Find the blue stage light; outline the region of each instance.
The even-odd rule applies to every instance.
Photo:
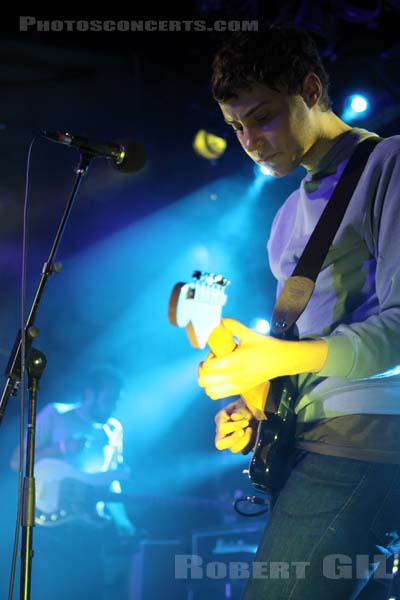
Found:
[[[254,173],[256,177],[262,176],[269,177],[273,177],[269,168],[263,165],[258,165],[257,163],[254,167]]]
[[[351,98],[350,106],[353,111],[357,113],[365,113],[368,109],[369,103],[367,98],[363,95],[354,94]]]
[[[258,333],[265,334],[263,335],[268,335],[270,331],[270,324],[266,319],[262,318],[257,318],[252,320],[250,327],[256,331]]]
[[[365,118],[368,114],[370,110],[370,103],[368,97],[364,94],[352,94],[347,97],[344,103],[344,109],[341,118],[345,121],[351,122],[353,120]]]

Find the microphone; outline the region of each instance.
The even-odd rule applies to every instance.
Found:
[[[123,140],[112,142],[102,142],[72,135],[69,133],[59,132],[43,131],[41,135],[47,139],[52,141],[70,146],[75,147],[82,152],[90,154],[95,157],[103,157],[111,160],[111,165],[119,171],[127,173],[139,171],[143,168],[146,162],[146,153],[143,145],[132,139]]]

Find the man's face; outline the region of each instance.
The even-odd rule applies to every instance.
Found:
[[[95,393],[93,390],[87,390],[86,400],[89,406],[89,413],[92,420],[99,423],[105,423],[113,414],[120,396],[120,389],[114,386],[105,386]]]
[[[240,91],[237,97],[220,104],[224,118],[234,129],[240,143],[247,154],[258,164],[266,166],[276,178],[286,175],[302,164],[305,157],[315,141],[313,122],[311,110],[301,95],[294,95],[275,91],[263,84],[254,84],[252,88]]]

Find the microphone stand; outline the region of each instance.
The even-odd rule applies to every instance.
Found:
[[[36,418],[37,394],[39,384],[39,380],[46,366],[47,362],[45,355],[41,352],[32,348],[30,352],[26,367],[28,372],[28,387],[30,394],[29,402],[28,423],[26,464],[23,492],[22,529],[21,564],[20,587],[20,600],[30,598],[31,576],[31,566],[33,554],[32,544],[33,538],[33,528],[35,524],[35,488],[34,469]]]
[[[37,393],[39,380],[47,362],[44,354],[32,347],[32,343],[39,333],[34,323],[39,304],[47,281],[50,275],[61,270],[61,265],[53,262],[69,216],[80,186],[82,179],[89,169],[90,160],[97,155],[83,150],[80,155],[79,163],[75,170],[77,176],[59,226],[47,261],[44,263],[40,280],[24,330],[25,341],[25,355],[23,363],[26,367],[28,372],[28,386],[30,394],[29,401],[26,470],[23,489],[22,539],[21,554],[20,600],[29,600],[31,589],[31,572],[33,528],[35,524],[35,492],[34,465]],[[0,401],[0,426],[3,420],[9,397],[17,395],[21,378],[22,338],[20,330],[17,334],[5,372],[7,379]]]

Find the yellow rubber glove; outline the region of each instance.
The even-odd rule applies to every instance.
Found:
[[[235,395],[239,395],[264,383],[275,377],[284,373],[285,367],[285,345],[291,343],[260,334],[232,319],[223,319],[221,324],[210,335],[215,339],[220,331],[221,335],[225,335],[224,329],[229,331],[231,335],[240,341],[234,350],[225,356],[218,358],[211,354],[199,366],[199,385],[204,388],[208,396],[213,399],[219,399]]]
[[[204,388],[207,395],[214,400],[236,395],[246,395],[247,392],[265,384],[272,379],[280,376],[317,371],[321,369],[326,359],[328,350],[327,343],[323,340],[289,341],[259,334],[235,320],[231,319],[224,319],[210,335],[217,339],[219,328],[221,328],[221,336],[226,336],[226,330],[239,341],[235,349],[225,356],[218,358],[211,354],[199,367],[199,385]]]
[[[228,449],[234,453],[241,452],[246,455],[252,448],[255,442],[257,423],[252,414],[241,398],[228,405],[217,413],[215,417],[216,428],[215,445],[218,450],[223,450]]]

